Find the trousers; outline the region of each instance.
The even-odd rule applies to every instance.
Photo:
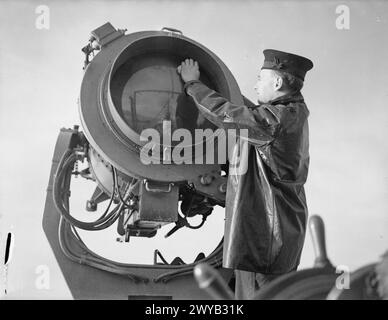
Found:
[[[255,295],[256,291],[263,287],[263,286],[281,275],[265,275],[265,274],[246,271],[240,270],[234,270],[235,276],[235,298],[238,300],[249,300],[253,299],[254,295]]]

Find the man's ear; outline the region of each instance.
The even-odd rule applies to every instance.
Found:
[[[281,76],[277,75],[275,75],[274,84],[274,89],[275,91],[279,91],[282,88],[283,84],[283,80]]]

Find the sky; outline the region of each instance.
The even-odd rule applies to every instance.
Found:
[[[77,104],[83,73],[83,56],[81,49],[87,42],[91,31],[108,21],[116,28],[128,29],[127,33],[171,27],[181,30],[184,35],[202,44],[215,53],[228,67],[235,77],[242,93],[253,101],[257,100],[253,88],[263,60],[262,51],[268,47],[306,56],[314,62],[314,68],[307,75],[303,92],[309,111],[311,164],[306,189],[309,213],[321,215],[325,222],[328,254],[334,265],[346,265],[352,270],[377,260],[388,248],[388,141],[388,111],[387,106],[388,60],[388,3],[383,1],[188,1],[0,1],[0,148],[2,155],[0,163],[0,249],[2,254],[7,233],[12,232],[15,236],[12,257],[8,267],[7,284],[10,298],[72,298],[41,227],[52,156],[59,129],[80,123]],[[94,251],[120,261],[151,259],[151,250],[157,246],[170,261],[179,251],[184,260],[193,260],[199,247],[207,253],[217,245],[223,233],[223,210],[217,208],[202,231],[181,231],[164,243],[160,240],[170,227],[164,227],[154,240],[135,239],[130,245],[115,242],[115,232],[108,230],[97,234],[81,233],[85,240]],[[72,203],[77,212],[82,212],[85,200],[90,197],[93,186],[77,180],[74,184]],[[300,269],[313,266],[314,253],[308,232],[301,261]],[[37,29],[38,5],[47,5],[50,11],[49,29]],[[37,290],[36,282],[41,266],[48,266],[50,271],[50,289]],[[337,8],[340,4],[349,7],[349,28],[339,29]]]

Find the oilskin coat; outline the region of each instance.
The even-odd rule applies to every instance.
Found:
[[[235,105],[197,80],[186,83],[185,92],[191,96],[200,112],[209,120],[219,127],[227,129],[248,129],[248,138],[241,142],[248,152],[240,154],[247,165],[245,174],[229,174],[228,179],[226,199],[226,211],[223,258],[223,267],[267,274],[282,274],[296,269],[299,263],[305,236],[306,222],[308,213],[304,188],[308,173],[309,159],[308,109],[300,92],[283,96],[266,104],[254,106]],[[237,163],[229,158],[230,163]]]

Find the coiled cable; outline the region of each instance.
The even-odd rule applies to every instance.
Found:
[[[62,156],[55,174],[53,184],[53,197],[54,203],[61,216],[71,224],[78,228],[90,231],[95,231],[107,228],[113,224],[119,217],[124,204],[122,202],[113,209],[114,210],[109,211],[113,202],[117,185],[116,175],[114,174],[114,170],[112,169],[113,184],[111,197],[107,207],[103,214],[95,221],[91,222],[87,222],[81,221],[73,217],[70,213],[69,206],[65,204],[68,203],[70,195],[70,186],[72,170],[77,159],[77,156],[74,151],[69,149]]]

